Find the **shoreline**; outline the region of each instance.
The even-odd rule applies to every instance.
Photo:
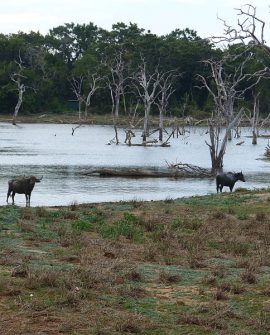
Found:
[[[110,113],[104,114],[89,114],[87,118],[79,120],[77,112],[68,112],[64,113],[49,113],[27,114],[19,114],[16,122],[17,124],[26,123],[45,123],[68,124],[78,124],[87,125],[91,124],[96,125],[113,125],[113,121],[112,117]],[[186,118],[178,117],[168,118],[170,117],[164,117],[164,126],[171,126],[174,124],[180,127],[190,125],[202,125],[205,120],[198,120],[192,117],[188,116]],[[118,126],[125,126],[130,127],[130,120],[128,115],[121,115],[119,118]],[[0,114],[0,122],[12,123],[12,114]],[[152,116],[149,124],[153,127],[158,127],[159,121],[158,116]]]

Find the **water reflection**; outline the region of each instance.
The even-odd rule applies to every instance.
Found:
[[[157,147],[130,147],[123,145],[106,145],[114,135],[113,127],[107,126],[87,126],[77,129],[74,136],[71,135],[72,125],[26,124],[15,127],[9,124],[0,123],[1,153],[0,186],[2,193],[2,204],[6,203],[7,181],[15,176],[33,174],[39,177],[43,175],[44,177],[41,183],[36,185],[33,192],[31,202],[32,206],[50,205],[66,205],[75,201],[79,203],[90,202],[130,200],[153,200],[205,194],[215,192],[215,183],[213,179],[193,179],[145,178],[141,179],[88,177],[81,175],[83,171],[97,167],[116,166],[127,166],[131,167],[148,166],[165,166],[166,162],[180,162],[193,164],[205,167],[210,167],[210,157],[208,148],[204,141],[208,139],[205,128],[191,128],[189,134],[171,140],[171,147],[167,148]],[[251,145],[251,139],[246,137],[249,130],[245,128],[242,132],[242,138],[228,144],[225,159],[225,170],[237,171],[243,170],[247,180],[246,184],[237,183],[236,187],[242,186],[250,188],[268,187],[270,178],[269,162],[260,159],[269,140],[260,138],[257,146]],[[15,195],[16,204],[21,205],[26,203],[23,195]],[[141,142],[141,134],[137,133],[136,141]],[[246,142],[240,146],[235,145],[241,140]],[[124,140],[124,131],[120,135]]]

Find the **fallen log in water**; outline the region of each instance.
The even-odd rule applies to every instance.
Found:
[[[97,175],[107,177],[137,177],[135,178],[144,177],[169,177],[173,178],[194,177],[194,178],[203,177],[208,178],[213,176],[213,175],[210,169],[205,169],[197,166],[186,164],[182,164],[180,163],[173,166],[161,168],[156,168],[152,167],[142,168],[117,167],[107,168],[102,168],[89,171],[85,171],[80,174],[91,176]]]

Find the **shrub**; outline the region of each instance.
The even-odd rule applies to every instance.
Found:
[[[218,288],[214,295],[215,299],[219,301],[220,300],[226,300],[227,298],[227,296],[222,289]]]
[[[102,237],[113,238],[115,239],[121,237],[119,236],[123,236],[128,239],[137,241],[141,239],[143,235],[143,234],[140,223],[141,223],[141,220],[133,214],[129,213],[124,213],[123,218],[110,225],[106,225],[102,224],[97,228],[98,232]]]
[[[257,281],[257,276],[254,267],[250,266],[241,273],[241,278],[243,282],[250,284],[255,284]]]
[[[73,221],[71,225],[74,230],[85,231],[90,231],[92,230],[92,226],[89,222],[82,220],[77,220]]]
[[[20,218],[24,220],[31,220],[35,217],[34,216],[32,209],[33,208],[27,207],[25,208],[20,209]]]
[[[180,276],[176,274],[172,274],[164,271],[161,271],[159,275],[159,280],[160,282],[165,284],[178,283],[181,281],[181,277]]]

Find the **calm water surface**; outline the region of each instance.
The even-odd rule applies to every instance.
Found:
[[[156,147],[130,147],[123,145],[107,145],[114,136],[114,132],[112,126],[84,126],[76,130],[73,137],[71,133],[73,125],[45,124],[24,124],[16,126],[6,123],[0,123],[0,149],[1,153],[0,186],[0,205],[5,204],[8,180],[15,176],[32,174],[39,177],[43,175],[42,183],[36,185],[32,194],[31,206],[67,205],[76,202],[80,203],[127,200],[154,200],[207,194],[215,192],[215,179],[188,179],[150,178],[135,179],[131,178],[104,178],[83,176],[81,172],[98,167],[109,167],[123,166],[136,167],[151,166],[159,167],[166,166],[166,161],[170,163],[182,162],[209,168],[211,164],[209,151],[205,141],[209,139],[205,128],[196,128],[177,139],[171,139],[171,147],[166,148]],[[255,146],[251,144],[251,139],[245,136],[250,135],[250,129],[243,129],[240,139],[235,139],[228,144],[224,162],[224,171],[236,171],[243,170],[247,180],[245,184],[238,182],[237,187],[243,186],[250,189],[270,186],[270,162],[261,159],[269,140],[261,138]],[[24,195],[15,195],[15,201],[17,205],[25,205]],[[139,130],[134,142],[141,142]],[[124,132],[120,130],[120,141],[124,141]],[[241,146],[235,144],[241,141],[246,141]],[[270,133],[266,128],[265,133]]]

